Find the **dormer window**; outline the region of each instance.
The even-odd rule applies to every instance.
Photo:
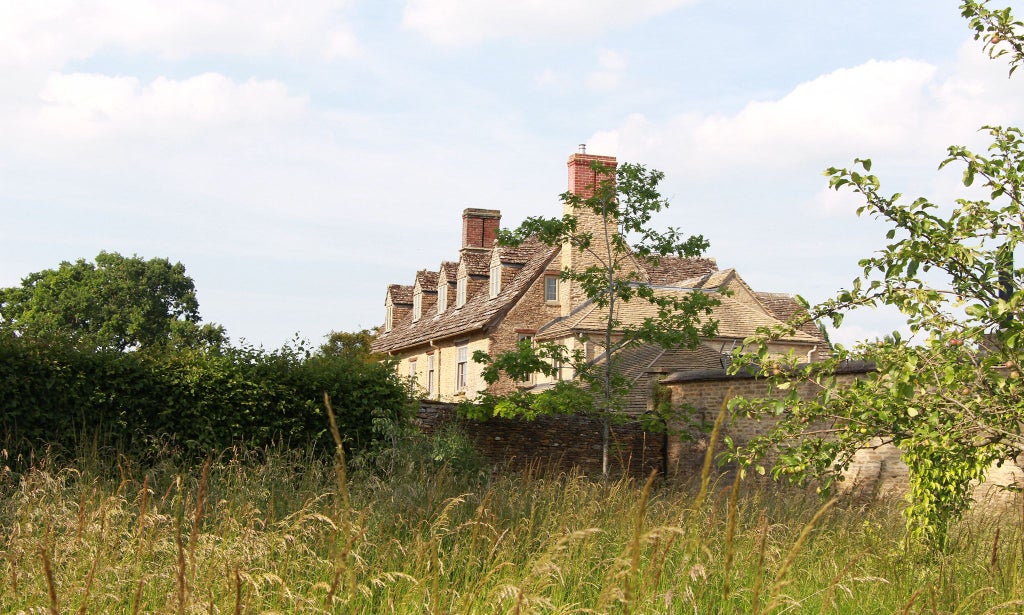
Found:
[[[501,266],[498,264],[490,268],[490,272],[489,297],[492,299],[496,297],[501,291]]]
[[[422,291],[417,288],[413,296],[413,316],[412,318],[414,322],[418,321],[421,317],[422,311]]]
[[[447,298],[448,284],[446,281],[438,286],[437,314],[443,314],[447,308]]]
[[[386,305],[386,311],[384,327],[384,332],[390,332],[393,327],[393,305],[388,304],[390,305]]]
[[[456,288],[456,308],[460,308],[464,306],[466,302],[467,286],[467,279],[464,275],[463,277],[458,278]]]

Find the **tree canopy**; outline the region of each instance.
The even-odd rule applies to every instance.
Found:
[[[225,341],[223,328],[215,325],[201,325],[194,283],[181,263],[172,263],[164,258],[144,259],[138,256],[127,257],[103,251],[96,256],[95,263],[80,259],[72,263],[64,261],[58,267],[29,274],[19,287],[0,289],[0,330],[38,339],[65,340],[84,348],[127,350],[171,345],[192,347],[219,344]]]
[[[376,330],[363,329],[353,332],[333,331],[326,336],[327,340],[319,348],[319,353],[325,356],[342,356],[354,358],[367,362],[377,362],[386,357],[372,352],[371,348],[376,335]]]

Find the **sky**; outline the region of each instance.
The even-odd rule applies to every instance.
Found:
[[[16,286],[27,274],[106,251],[181,262],[195,282],[203,320],[224,325],[231,340],[276,348],[297,336],[319,344],[331,330],[353,331],[383,323],[386,284],[412,284],[416,272],[458,257],[463,208],[501,209],[503,226],[514,226],[530,215],[560,215],[567,159],[583,142],[588,153],[609,155],[664,171],[663,193],[672,204],[655,222],[705,236],[720,267],[734,267],[755,290],[795,293],[817,302],[850,285],[859,261],[884,245],[885,226],[855,214],[859,203],[852,193],[830,191],[822,170],[869,156],[885,192],[926,197],[944,205],[963,195],[958,168],[936,171],[950,144],[985,147],[981,125],[1024,125],[1024,77],[1007,78],[1007,64],[984,57],[953,0],[731,0],[503,0],[176,0],[0,0],[0,287]],[[900,325],[890,313],[865,313],[848,319],[832,338],[845,343],[877,337]]]

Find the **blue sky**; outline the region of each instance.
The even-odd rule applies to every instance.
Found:
[[[566,179],[565,160],[577,147],[662,169],[672,206],[657,222],[707,236],[720,267],[735,267],[756,290],[795,292],[818,301],[851,282],[860,259],[883,245],[884,228],[855,216],[856,198],[828,190],[822,169],[870,156],[885,190],[951,203],[958,195],[959,170],[935,171],[948,144],[982,145],[977,129],[984,124],[1024,124],[1024,80],[1008,78],[1005,64],[984,58],[953,1],[677,0],[556,0],[231,1],[0,1],[0,286],[16,286],[25,274],[106,250],[181,261],[197,284],[203,320],[224,324],[230,337],[276,348],[296,334],[318,343],[330,330],[351,330],[380,324],[386,283],[412,283],[414,272],[456,258],[463,208],[499,208],[508,227],[531,215],[558,215]],[[897,325],[890,315],[864,313],[833,335],[844,342],[876,336]]]

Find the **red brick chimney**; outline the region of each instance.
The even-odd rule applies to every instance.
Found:
[[[612,175],[600,178],[614,180],[614,171],[617,166],[617,159],[612,156],[604,156],[581,153],[573,153],[568,160],[568,190],[574,194],[584,197],[592,196],[595,183],[595,172],[590,168],[592,162],[596,161],[604,165],[612,171]]]
[[[484,209],[466,208],[463,213],[462,249],[473,248],[492,249],[497,231],[500,227],[501,211]]]

